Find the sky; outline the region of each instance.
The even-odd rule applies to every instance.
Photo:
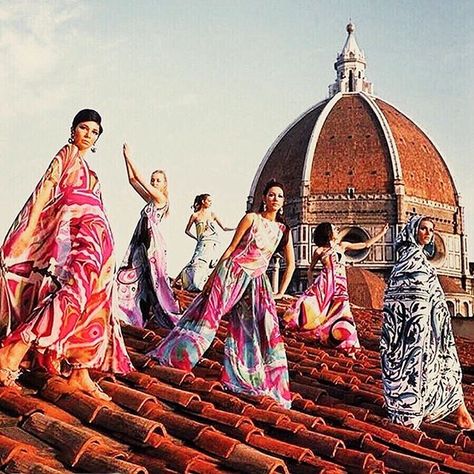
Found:
[[[474,158],[474,51],[471,39],[474,14],[474,1],[452,0],[373,0],[369,1],[303,0],[113,0],[0,1],[0,161],[0,233],[3,237],[56,152],[65,144],[73,116],[82,108],[94,108],[102,114],[104,131],[95,154],[87,157],[89,164],[99,175],[105,204],[115,236],[117,260],[121,261],[144,203],[128,183],[121,153],[122,142],[128,141],[139,169],[146,176],[159,167],[168,173],[171,211],[162,229],[168,244],[168,270],[173,277],[191,258],[195,242],[183,233],[195,194],[212,193],[214,209],[226,226],[235,226],[244,213],[247,195],[257,167],[274,140],[296,117],[327,96],[327,87],[336,79],[333,64],[346,39],[346,25],[351,18],[356,27],[356,39],[368,58],[367,77],[374,85],[375,94],[394,105],[427,132],[449,166],[465,208],[470,257],[474,260],[474,168],[469,161]],[[231,236],[224,234],[222,251]]]

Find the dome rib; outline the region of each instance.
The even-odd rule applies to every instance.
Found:
[[[394,139],[401,143],[397,147],[399,151],[400,162],[405,171],[404,178],[405,191],[407,195],[413,196],[435,202],[443,203],[455,206],[459,206],[459,197],[453,177],[441,153],[427,133],[410,118],[390,103],[375,96],[373,100],[377,101],[377,105],[387,120]],[[446,177],[449,182],[446,187]],[[426,181],[420,181],[423,177]]]
[[[291,129],[297,125],[308,115],[328,102],[328,99],[324,99],[308,109],[300,115],[285,129],[279,135],[274,141],[267,151],[260,164],[258,168],[254,178],[252,182],[249,194],[249,198],[254,198],[257,186],[263,171],[275,148],[279,145],[283,138],[288,134]]]
[[[335,105],[342,97],[342,93],[339,92],[330,99],[317,119],[314,126],[307,149],[304,164],[302,181],[305,186],[310,183],[312,169],[316,146],[322,129],[330,113]]]
[[[392,166],[393,176],[396,184],[403,182],[403,176],[401,164],[397,146],[387,119],[377,104],[373,97],[363,92],[360,92],[360,96],[364,98],[366,102],[371,108],[374,114],[379,121],[380,126],[384,135],[389,152]]]

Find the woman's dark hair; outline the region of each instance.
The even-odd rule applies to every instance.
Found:
[[[72,127],[73,131],[80,123],[90,121],[96,122],[99,126],[99,137],[103,132],[103,128],[101,124],[101,118],[100,114],[96,111],[91,109],[83,109],[77,113],[73,120]]]
[[[196,212],[200,210],[206,198],[210,196],[210,194],[204,193],[206,194],[201,194],[196,196],[193,203],[192,207],[194,210]]]
[[[318,224],[314,231],[313,237],[313,241],[318,247],[329,246],[332,239],[334,237],[332,224],[328,222],[323,222]]]
[[[275,252],[278,253],[282,251],[285,247],[288,242],[290,229],[283,215],[283,208],[276,214],[276,221],[284,224],[285,228],[283,235]],[[271,180],[267,182],[264,188],[262,193],[262,197],[266,196],[272,187],[279,187],[282,191],[285,196],[285,189],[283,185],[275,179],[271,179]],[[258,212],[260,213],[264,211],[264,204],[262,199]]]

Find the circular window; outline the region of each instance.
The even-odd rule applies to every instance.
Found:
[[[342,241],[353,243],[357,243],[366,242],[370,237],[368,233],[363,229],[359,227],[350,227],[348,231],[347,231],[348,227],[342,228],[338,230],[342,233],[346,232],[348,233],[343,237]],[[366,258],[368,254],[370,249],[363,249],[359,250],[346,250],[346,257],[348,262],[357,262],[361,261]]]
[[[446,247],[443,239],[439,233],[435,232],[434,235],[434,252],[432,256],[428,256],[428,259],[433,266],[437,267],[441,267],[444,262],[446,258]]]

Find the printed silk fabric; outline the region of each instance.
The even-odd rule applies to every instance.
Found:
[[[320,343],[332,347],[345,350],[360,348],[355,322],[350,308],[345,267],[345,258],[343,250],[338,247],[330,247],[322,256],[323,267],[320,273],[311,286],[288,308],[283,318],[286,328],[290,330],[301,330],[311,332]]]
[[[180,276],[183,284],[183,289],[190,291],[201,291],[203,288],[213,268],[216,264],[216,252],[219,242],[215,224],[211,219],[206,221],[196,222],[197,241],[194,253],[189,263],[182,271]]]
[[[222,317],[229,313],[228,333],[224,350],[224,368],[221,380],[226,387],[235,392],[256,395],[270,395],[285,407],[290,407],[291,401],[287,363],[283,340],[280,334],[277,314],[270,284],[265,271],[282,235],[284,228],[283,224],[267,220],[255,213],[253,222],[230,257],[217,266],[214,280],[209,295],[199,295],[189,307],[177,325],[157,348],[149,354],[162,364],[187,370],[191,370],[211,344],[214,339]]]
[[[423,216],[413,216],[402,230],[397,239],[398,259],[391,273],[384,300],[382,334],[380,346],[381,352],[382,376],[385,398],[389,415],[393,421],[417,429],[423,420],[436,422],[455,410],[463,401],[460,364],[458,358],[453,335],[450,316],[444,294],[434,269],[428,261],[422,247],[416,241],[419,224],[423,221]]]
[[[179,306],[172,291],[167,273],[166,252],[166,244],[159,229],[159,225],[166,211],[167,207],[158,208],[154,202],[150,202],[144,207],[121,266],[117,272],[116,283],[119,317],[126,322],[135,326],[144,327],[149,320],[156,326],[168,328],[174,327],[179,318]]]
[[[80,156],[75,146],[66,145],[58,153],[10,229],[1,248],[0,310],[2,326],[3,346],[18,341],[31,342],[38,363],[52,373],[60,373],[62,360],[74,368],[94,368],[121,373],[130,372],[132,366],[126,351],[118,321],[111,312],[111,295],[114,269],[113,240],[109,224],[104,210],[97,176]],[[13,252],[29,221],[35,201],[42,192],[47,181],[53,184],[52,191],[41,213],[32,237],[21,255],[15,257]]]

